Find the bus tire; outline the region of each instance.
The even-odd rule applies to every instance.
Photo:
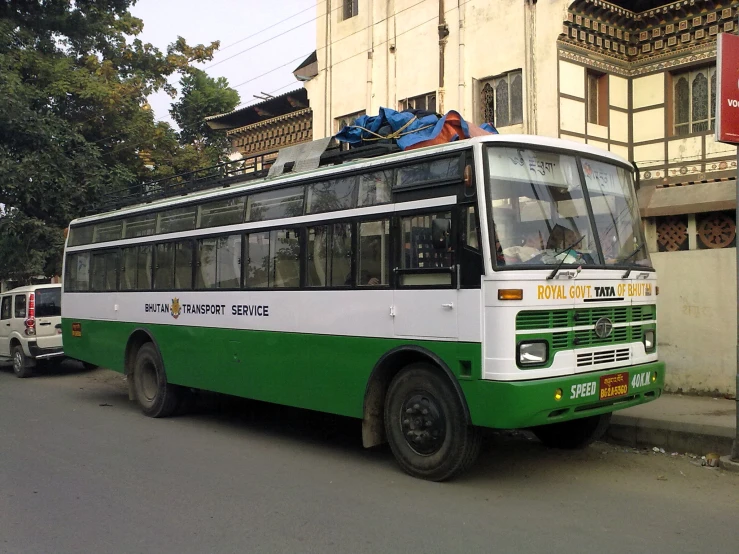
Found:
[[[156,347],[150,342],[142,345],[137,352],[133,375],[136,398],[143,413],[150,417],[156,418],[167,417],[175,413],[180,403],[181,391],[180,387],[168,383],[163,363]]]
[[[480,430],[468,425],[461,399],[447,379],[431,365],[426,363],[414,363],[399,372],[389,386],[384,408],[384,416],[386,433],[392,452],[401,468],[411,476],[433,481],[446,481],[464,471],[474,463],[480,450]]]
[[[593,442],[600,439],[605,433],[610,423],[612,413],[597,415],[569,421],[536,427],[531,429],[538,439],[547,447],[572,450],[585,448]]]

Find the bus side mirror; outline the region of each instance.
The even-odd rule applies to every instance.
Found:
[[[432,244],[434,249],[439,250],[446,250],[449,246],[451,230],[451,220],[444,218],[437,218],[432,221]]]

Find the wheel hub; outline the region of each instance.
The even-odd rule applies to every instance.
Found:
[[[401,407],[401,428],[406,441],[415,452],[422,455],[431,455],[439,451],[444,441],[446,430],[446,421],[439,404],[432,395],[416,393],[408,397]]]
[[[140,379],[141,389],[147,401],[151,402],[155,399],[158,389],[158,381],[156,371],[152,364],[144,364],[140,370]]]
[[[22,362],[22,357],[20,353],[16,352],[13,359],[13,363],[15,372],[17,373],[21,371],[23,363]]]

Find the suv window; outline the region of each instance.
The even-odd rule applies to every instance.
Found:
[[[56,288],[37,289],[35,292],[35,315],[37,318],[52,317],[57,317],[61,316],[61,287],[54,287]]]
[[[15,299],[14,316],[16,318],[26,318],[26,295],[25,294],[15,295]]]
[[[2,302],[0,304],[0,319],[11,319],[12,311],[12,296],[7,296],[2,298]]]

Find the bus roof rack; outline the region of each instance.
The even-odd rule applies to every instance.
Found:
[[[113,191],[104,197],[97,212],[111,211],[138,204],[144,204],[170,197],[185,196],[194,192],[224,187],[264,178],[311,170],[321,166],[335,165],[359,159],[377,157],[401,151],[395,143],[385,142],[352,148],[337,143],[332,137],[289,147],[279,150],[268,151],[212,166],[165,177],[157,180],[144,182]]]

